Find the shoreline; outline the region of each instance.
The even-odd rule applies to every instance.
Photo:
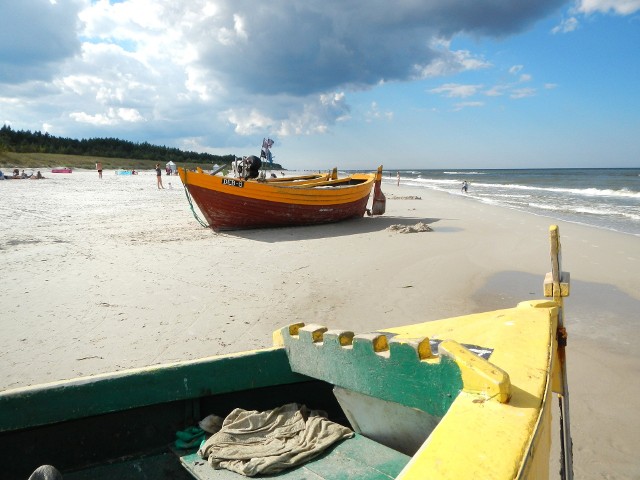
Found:
[[[575,220],[569,220],[555,217],[549,213],[545,214],[533,211],[529,211],[519,207],[503,204],[494,204],[472,194],[461,194],[424,186],[410,185],[400,185],[400,187],[396,187],[396,183],[387,177],[383,179],[383,188],[402,188],[412,189],[418,193],[424,191],[442,193],[456,197],[463,197],[492,207],[501,208],[518,211],[539,217],[548,219],[552,223],[561,223],[570,224],[603,230],[621,234],[628,235],[640,238],[640,233],[634,233],[630,231],[619,230],[609,226],[605,226],[593,223],[588,223]],[[387,184],[384,180],[388,180]]]
[[[640,369],[640,356],[633,342],[640,332],[636,312],[640,311],[640,254],[637,236],[559,221],[442,192],[382,184],[388,200],[386,215],[320,226],[216,233],[201,227],[193,217],[178,177],[162,176],[166,190],[156,190],[155,173],[144,171],[135,176],[118,176],[107,170],[100,181],[96,172],[76,172],[66,177],[49,174],[46,182],[4,182],[1,210],[6,230],[0,241],[3,259],[0,357],[2,389],[271,346],[271,333],[281,326],[301,321],[362,332],[513,306],[520,301],[541,298],[544,274],[550,270],[548,228],[553,222],[560,226],[564,270],[571,272],[572,292],[565,302],[569,344],[567,349],[576,478],[631,477],[640,469],[633,447],[640,424],[640,386],[635,378]],[[388,230],[392,224],[414,225],[420,221],[431,225],[432,232],[402,234]],[[422,199],[393,199],[413,195]]]

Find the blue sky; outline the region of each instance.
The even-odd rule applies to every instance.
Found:
[[[37,130],[69,138],[113,137],[218,154],[257,155],[264,136],[274,139],[275,160],[290,169],[323,169],[336,165],[343,169],[370,169],[382,163],[387,169],[428,168],[634,167],[640,166],[640,0],[538,0],[529,3],[510,0],[351,1],[345,0],[270,1],[226,0],[0,0],[0,122],[19,130]]]

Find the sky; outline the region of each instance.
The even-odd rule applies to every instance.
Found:
[[[69,138],[117,138],[215,154],[258,155],[264,137],[274,139],[274,160],[289,169],[373,169],[382,163],[386,169],[471,168],[640,167],[640,0],[365,0],[77,0],[0,0],[0,122],[16,130],[31,130]]]

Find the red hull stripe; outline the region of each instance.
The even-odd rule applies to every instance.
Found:
[[[187,188],[193,199],[202,212],[211,227],[215,230],[227,230],[272,227],[307,225],[337,222],[346,219],[363,216],[366,210],[369,194],[353,202],[334,205],[326,205],[322,206],[285,203],[274,202],[230,195],[190,184]]]

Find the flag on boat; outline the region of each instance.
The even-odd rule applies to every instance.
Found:
[[[261,153],[261,158],[265,158],[269,163],[273,163],[273,159],[272,155],[270,151],[270,147],[274,144],[273,140],[269,138],[263,138],[262,148]]]

